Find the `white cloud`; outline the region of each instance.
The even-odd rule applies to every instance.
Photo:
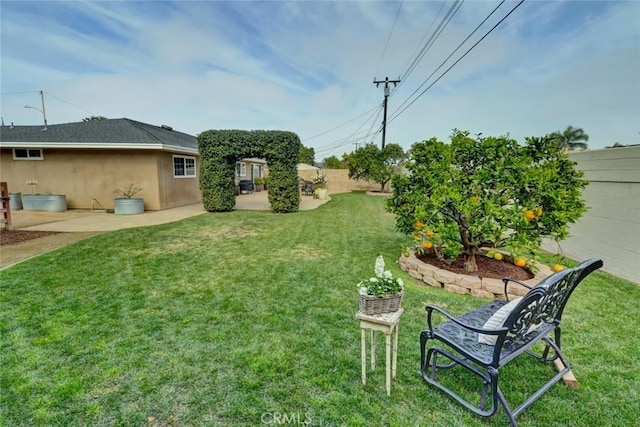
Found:
[[[327,131],[381,104],[384,91],[372,84],[373,78],[398,77],[412,60],[418,46],[442,4],[435,2],[404,2],[382,64],[380,59],[399,3],[377,2],[187,2],[165,3],[130,2],[64,3],[2,2],[2,115],[6,123],[40,124],[38,112],[22,108],[25,104],[39,105],[38,90],[45,90],[49,123],[76,121],[91,114],[129,118],[155,124],[167,124],[193,135],[210,128],[279,129],[294,131],[322,156],[354,150],[352,133],[358,136],[379,128],[381,116],[367,115],[308,143],[304,139]],[[407,148],[414,142],[436,136],[446,140],[453,127],[487,135],[508,133],[521,141],[525,136],[540,135],[572,125],[582,127],[591,136],[590,144],[594,149],[615,143],[638,143],[640,115],[640,34],[638,23],[640,4],[635,2],[526,2],[432,88],[388,125],[387,142],[398,142]],[[444,59],[498,3],[466,2],[421,62],[389,99],[390,116]],[[515,3],[508,1],[488,23],[493,26]],[[452,59],[456,59],[487,30],[486,26]],[[448,68],[449,62],[433,78]]]

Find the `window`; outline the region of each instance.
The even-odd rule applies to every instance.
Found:
[[[14,160],[43,160],[43,154],[42,149],[13,149],[13,156]]]
[[[173,156],[174,177],[196,177],[195,158],[193,157]]]
[[[241,177],[246,176],[246,163],[242,162],[236,162],[236,176]]]

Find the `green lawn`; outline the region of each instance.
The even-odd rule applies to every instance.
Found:
[[[384,212],[383,198],[354,193],[333,195],[331,201],[315,210],[288,214],[243,211],[203,215],[176,223],[99,235],[1,271],[0,315],[1,349],[0,392],[2,425],[91,426],[113,425],[162,426],[275,424],[278,415],[291,423],[308,421],[311,425],[414,426],[508,426],[502,410],[489,420],[476,417],[435,389],[428,387],[419,376],[419,333],[425,326],[424,304],[437,303],[458,314],[487,302],[419,285],[395,264],[405,237],[395,232],[393,216]],[[566,308],[563,326],[563,346],[581,386],[575,391],[559,383],[517,419],[522,426],[636,425],[640,386],[640,286],[597,272],[579,286]],[[356,282],[372,275],[375,256],[383,253],[389,267],[407,283],[399,341],[398,372],[389,398],[385,393],[383,339],[379,337],[378,358],[383,367],[369,373],[366,387],[360,379],[360,332],[354,315],[358,308]],[[535,382],[543,381],[552,371],[523,356],[509,367],[502,384],[508,399],[518,401]]]

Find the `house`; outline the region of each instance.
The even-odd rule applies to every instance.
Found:
[[[201,198],[198,179],[199,159],[196,136],[176,131],[167,125],[156,126],[125,118],[49,125],[45,130],[42,126],[3,126],[0,130],[0,180],[7,181],[10,192],[66,194],[68,208],[87,209],[113,209],[114,191],[134,183],[143,190],[136,196],[144,198],[145,210],[160,210],[199,202]],[[26,182],[38,183],[30,186]]]
[[[144,198],[145,210],[161,210],[201,202],[198,174],[199,161],[197,137],[177,131],[167,125],[157,126],[124,118],[69,123],[44,126],[1,126],[0,131],[0,181],[7,182],[10,192],[65,194],[68,207],[74,209],[112,209],[115,191],[133,183],[143,190],[135,196]],[[252,180],[266,176],[266,163],[263,159],[247,158],[236,163],[236,180]],[[31,187],[27,182],[38,183]]]

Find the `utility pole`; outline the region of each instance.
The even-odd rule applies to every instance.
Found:
[[[41,98],[42,109],[27,105],[24,106],[24,108],[34,109],[41,112],[43,116],[44,126],[44,127],[43,131],[48,129],[47,128],[47,122],[45,108],[44,97],[42,89],[39,93]]]
[[[44,91],[40,90],[41,101],[42,107],[42,111],[44,123],[44,130],[48,129],[47,128],[47,122],[45,109],[45,105],[43,92]]]
[[[374,79],[374,83],[378,88],[380,83],[385,83],[384,90],[384,104],[383,102],[384,110],[383,128],[382,139],[382,149],[384,149],[385,145],[386,132],[387,116],[387,108],[389,92],[389,83],[393,83],[395,87],[400,81],[400,79],[396,80],[390,80],[387,76],[384,81],[380,80],[380,81]]]

